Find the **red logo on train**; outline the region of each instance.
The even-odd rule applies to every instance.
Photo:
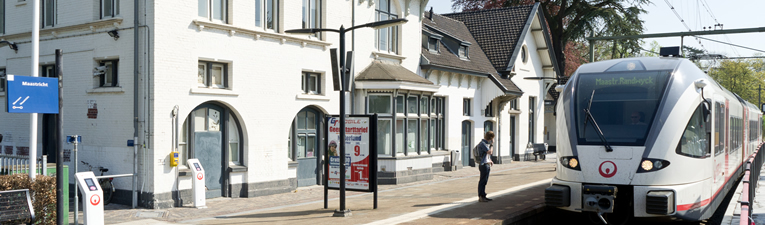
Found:
[[[600,175],[606,178],[610,178],[614,176],[616,174],[617,170],[617,166],[611,161],[604,161],[604,162],[600,164],[599,169]]]

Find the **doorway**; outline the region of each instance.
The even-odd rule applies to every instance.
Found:
[[[321,176],[322,172],[321,161],[321,157],[324,149],[322,143],[323,120],[324,116],[320,111],[310,107],[306,107],[299,112],[293,120],[291,125],[289,139],[290,145],[289,158],[298,163],[297,168],[297,186],[301,187],[321,184]]]
[[[199,106],[192,111],[185,122],[183,128],[188,136],[181,140],[190,140],[187,152],[180,153],[183,155],[188,155],[188,158],[197,158],[205,169],[205,186],[207,187],[206,198],[224,197],[229,196],[228,191],[230,187],[229,176],[228,172],[231,165],[242,165],[242,140],[241,130],[239,121],[228,108],[212,103],[206,103]]]
[[[470,120],[466,120],[462,122],[462,131],[461,138],[462,142],[461,146],[462,156],[462,162],[463,166],[473,166],[474,163],[471,156],[472,138],[472,124]]]
[[[510,128],[509,144],[510,150],[509,152],[511,157],[515,157],[514,156],[516,153],[515,147],[516,139],[516,116],[512,115],[511,117],[510,115],[510,125],[509,130]]]

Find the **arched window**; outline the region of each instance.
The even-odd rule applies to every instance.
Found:
[[[289,140],[290,144],[290,150],[288,154],[288,157],[293,160],[304,158],[316,157],[319,151],[318,151],[320,140],[319,133],[320,121],[322,117],[318,111],[310,108],[305,108],[298,113],[293,122],[291,129]]]
[[[179,165],[185,165],[187,159],[197,157],[193,153],[189,152],[190,145],[189,140],[191,140],[190,136],[196,132],[214,132],[227,131],[222,138],[226,140],[225,144],[228,155],[229,163],[236,165],[242,165],[242,158],[241,131],[238,119],[228,110],[207,104],[198,107],[189,115],[187,119],[183,120],[183,124],[178,133],[178,139]],[[222,122],[225,122],[225,127],[220,126]],[[194,124],[190,129],[190,122]],[[226,119],[223,121],[220,119]]]
[[[395,26],[377,30],[377,47],[378,51],[383,52],[398,53],[398,28],[399,27]],[[398,18],[397,11],[395,5],[391,3],[394,0],[380,0],[376,7],[376,21],[384,21]]]
[[[189,113],[178,132],[178,137],[179,167],[183,168],[187,166],[187,159],[192,158],[197,158],[205,169],[205,185],[208,189],[208,193],[219,192],[221,196],[230,196],[227,184],[229,180],[229,169],[237,165],[243,165],[243,158],[242,131],[240,122],[229,108],[213,102],[209,102],[198,106]]]

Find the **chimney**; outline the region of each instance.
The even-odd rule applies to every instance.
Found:
[[[433,8],[432,5],[429,11],[429,15],[430,13],[429,18],[432,22],[433,18],[432,20],[433,12]]]

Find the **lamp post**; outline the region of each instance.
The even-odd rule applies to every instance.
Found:
[[[345,75],[347,71],[345,63],[345,34],[350,31],[360,28],[369,27],[375,29],[380,29],[400,25],[405,23],[409,20],[403,19],[397,19],[374,22],[351,27],[346,29],[342,25],[338,30],[334,29],[318,28],[300,29],[286,30],[285,33],[296,34],[311,35],[318,32],[334,32],[339,33],[339,43],[340,59],[339,61],[341,86],[340,95],[340,138],[341,142],[339,145],[340,157],[340,182],[339,186],[340,194],[340,209],[335,211],[333,216],[344,217],[350,215],[350,210],[347,210],[345,206],[345,175],[346,171],[345,166],[345,157],[346,153],[345,148],[345,94],[348,90],[348,80]]]
[[[2,40],[4,41],[0,41],[0,44],[4,43],[6,44],[13,50],[17,53],[18,52],[18,48],[16,44],[13,42]]]

